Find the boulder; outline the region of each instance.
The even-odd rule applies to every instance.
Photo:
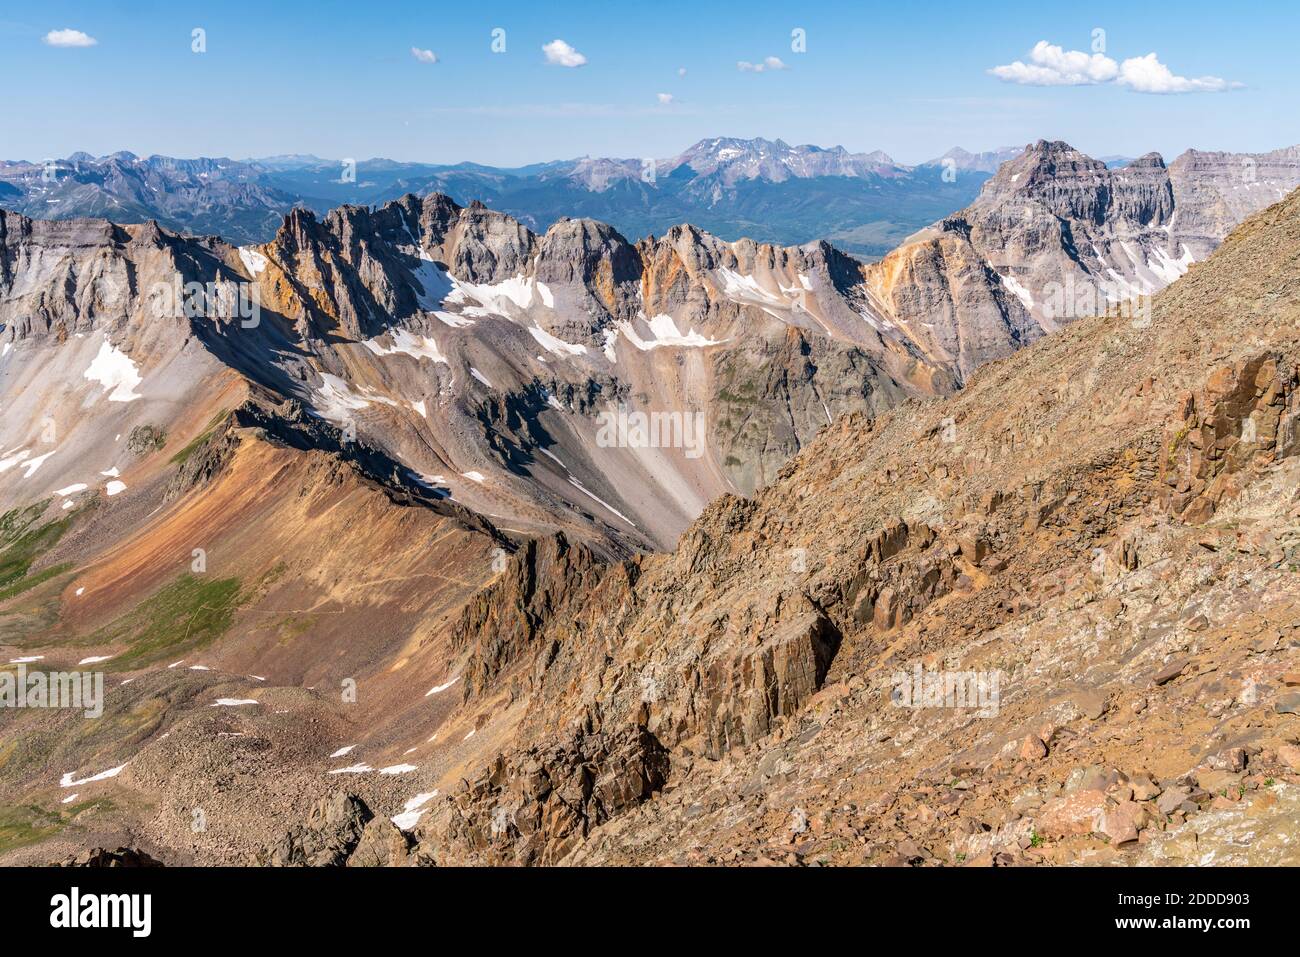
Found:
[[[1106,797],[1103,791],[1096,789],[1087,789],[1078,791],[1050,800],[1043,805],[1035,819],[1036,829],[1041,836],[1048,838],[1056,838],[1088,834],[1096,830],[1101,816],[1106,808]]]
[[[310,866],[344,866],[361,839],[364,829],[374,816],[364,802],[357,796],[337,792],[313,806],[304,824],[295,826],[284,834],[277,842],[257,855],[256,864],[277,867]]]

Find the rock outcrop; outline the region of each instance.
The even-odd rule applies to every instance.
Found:
[[[362,843],[374,815],[362,800],[354,796],[339,792],[317,803],[309,813],[304,823],[287,831],[279,841],[257,857],[255,864],[276,867],[310,866],[315,867],[346,865]],[[373,836],[367,843],[369,853],[374,854],[376,842]]]

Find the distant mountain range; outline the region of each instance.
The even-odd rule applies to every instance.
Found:
[[[478,200],[541,232],[565,216],[601,219],[634,241],[687,221],[728,240],[743,237],[787,246],[825,238],[859,257],[878,258],[915,231],[968,204],[999,165],[1021,153],[1020,147],[975,154],[958,148],[918,166],[901,165],[884,152],[850,153],[842,147],[790,146],[783,141],[721,138],[705,139],[670,159],[582,158],[506,169],[469,163],[442,165],[375,159],[351,162],[306,155],[284,155],[258,159],[139,157],[124,151],[97,158],[80,152],[59,160],[0,162],[0,206],[37,218],[104,217],[123,224],[154,219],[168,228],[191,234],[217,234],[240,244],[269,241],[287,212],[298,205],[322,214],[341,204],[380,205],[406,194],[444,193],[463,205]]]

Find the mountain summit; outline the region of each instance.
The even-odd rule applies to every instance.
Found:
[[[878,176],[901,175],[907,172],[882,151],[854,154],[839,146],[828,149],[810,145],[790,146],[780,140],[721,138],[701,140],[672,160],[660,161],[664,171],[670,174],[682,166],[689,167],[697,176],[716,177],[724,186],[734,186],[738,181],[759,179],[777,184],[793,178],[805,179],[824,176],[868,178]]]

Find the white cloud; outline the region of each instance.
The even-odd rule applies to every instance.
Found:
[[[1069,51],[1043,40],[1034,45],[1027,62],[1017,60],[1010,64],[993,67],[989,73],[1007,82],[1037,86],[1074,86],[1113,83],[1141,93],[1166,94],[1220,91],[1241,88],[1242,84],[1211,76],[1192,78],[1177,76],[1152,53],[1142,57],[1125,59],[1122,64],[1103,54]]]
[[[1113,81],[1119,74],[1119,67],[1116,61],[1100,53],[1089,54],[1078,51],[1067,51],[1044,40],[1036,43],[1029,56],[1029,63],[1018,60],[1010,64],[992,68],[989,72],[1002,80],[1024,85],[1047,86],[1066,86],[1089,85]]]
[[[669,93],[657,93],[656,95],[659,103],[663,105],[667,105],[672,103],[674,99],[673,95]]]
[[[94,38],[81,31],[72,29],[63,29],[59,30],[52,30],[44,36],[43,42],[49,46],[66,48],[89,47],[97,45],[98,41]]]
[[[738,61],[737,68],[742,72],[748,72],[759,73],[771,70],[785,70],[790,68],[778,57],[774,56],[769,56],[759,63],[752,63],[748,61]]]
[[[542,49],[548,63],[569,68],[581,67],[587,63],[587,58],[562,39],[556,39],[543,45]]]
[[[433,64],[438,62],[438,56],[431,50],[412,47],[411,52],[412,56],[421,63]]]
[[[1190,78],[1174,75],[1170,69],[1158,60],[1154,52],[1142,57],[1124,59],[1117,82],[1136,92],[1155,94],[1173,94],[1199,92],[1219,92],[1230,89],[1240,88],[1242,84],[1211,76]]]

